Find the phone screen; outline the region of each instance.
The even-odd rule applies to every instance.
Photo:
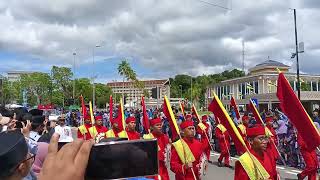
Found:
[[[122,141],[110,142],[95,144],[92,148],[89,159],[88,165],[86,171],[86,179],[116,179],[134,177],[149,176],[158,174],[158,162],[157,149],[158,145],[156,140],[136,140],[134,141]]]

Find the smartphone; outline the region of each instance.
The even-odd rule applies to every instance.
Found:
[[[157,149],[158,145],[156,140],[136,140],[132,141],[115,141],[98,143],[93,146],[90,155],[86,172],[86,179],[120,179],[133,177],[137,177],[150,176],[158,174],[158,162]]]

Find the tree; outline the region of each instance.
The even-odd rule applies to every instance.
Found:
[[[49,90],[51,86],[51,82],[50,77],[47,73],[34,72],[36,73],[28,74],[24,74],[20,76],[21,89],[25,89],[27,92],[28,102],[32,105],[41,104],[45,104],[50,102],[49,93],[50,95]]]
[[[112,93],[112,92],[111,88],[105,85],[106,84],[97,83],[96,86],[96,104],[98,108],[105,108],[106,102],[109,102],[109,98]]]
[[[53,66],[51,70],[52,75],[52,79],[54,84],[53,90],[56,90],[62,92],[63,99],[63,103],[66,99],[72,98],[72,83],[71,79],[73,75],[71,68],[65,67],[61,67]]]

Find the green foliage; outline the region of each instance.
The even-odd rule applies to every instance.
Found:
[[[112,93],[112,92],[111,88],[105,85],[105,84],[97,83],[99,84],[95,84],[96,90],[96,104],[98,108],[105,108],[106,106],[106,102],[107,104],[109,102],[109,98]]]

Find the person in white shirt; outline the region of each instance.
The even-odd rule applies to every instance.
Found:
[[[55,133],[58,133],[60,135],[59,142],[72,142],[73,140],[71,128],[68,126],[66,126],[66,121],[65,123],[66,117],[65,115],[61,115],[58,119],[58,121],[59,125],[55,127]]]

